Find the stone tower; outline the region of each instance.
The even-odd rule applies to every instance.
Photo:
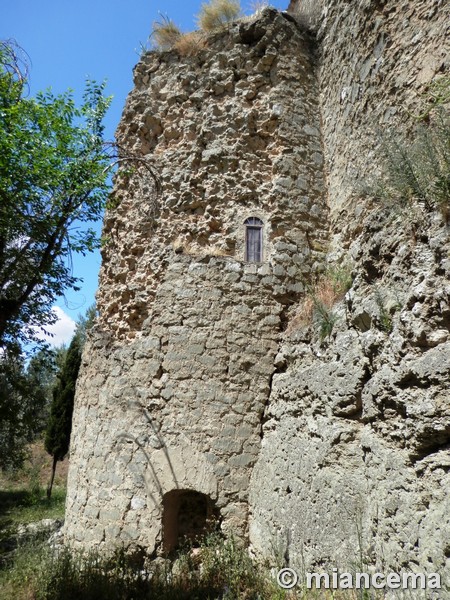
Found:
[[[111,547],[121,543],[169,552],[182,539],[205,531],[212,522],[249,540],[256,552],[270,559],[275,549],[292,567],[348,567],[364,558],[379,571],[437,571],[450,582],[450,287],[450,207],[438,207],[432,197],[428,207],[416,199],[383,205],[361,193],[365,183],[380,176],[384,163],[382,138],[387,131],[398,140],[415,140],[417,119],[432,92],[450,83],[450,3],[440,0],[324,0],[316,35],[307,34],[304,22],[270,9],[209,38],[207,47],[189,56],[176,51],[146,54],[135,69],[135,87],[129,97],[118,131],[119,144],[137,159],[117,176],[113,201],[104,221],[105,244],[98,302],[101,319],[84,352],[75,406],[65,532],[72,545]],[[316,274],[327,265],[347,262],[351,265],[351,290],[331,307],[334,328],[323,341],[312,323],[292,327],[292,316]],[[425,125],[433,137],[432,114]],[[293,12],[307,3],[291,2]],[[151,164],[157,182],[145,170]]]
[[[298,300],[325,249],[327,217],[317,85],[308,35],[275,9],[268,9],[255,19],[235,24],[229,31],[210,38],[208,48],[188,57],[174,51],[146,54],[135,69],[135,87],[129,96],[116,137],[124,151],[148,160],[157,176],[158,186],[141,167],[117,177],[113,207],[105,217],[104,234],[106,238],[98,299],[101,320],[85,352],[74,417],[66,532],[68,539],[83,546],[122,543],[171,551],[182,537],[201,534],[212,520],[241,537],[248,535],[248,482],[260,448],[263,415],[277,363],[278,342],[288,308]]]

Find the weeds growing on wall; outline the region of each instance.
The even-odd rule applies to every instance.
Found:
[[[197,23],[201,30],[205,32],[211,32],[226,27],[241,16],[241,9],[239,0],[212,0],[208,3],[202,4],[200,12],[197,16]]]
[[[256,16],[260,14],[264,9],[269,7],[270,5],[268,0],[253,0],[250,4],[250,8],[252,12],[252,16],[256,15]]]
[[[52,549],[47,545],[28,545],[16,553],[13,563],[0,569],[1,600],[218,600],[380,600],[383,596],[375,590],[307,590],[301,581],[293,590],[282,589],[276,582],[268,567],[252,561],[246,549],[233,540],[223,540],[218,534],[209,536],[195,549],[187,547],[173,561],[161,560],[145,562],[142,557],[128,555],[122,548],[108,558],[97,552],[81,553],[66,548]]]
[[[193,56],[197,55],[200,51],[207,47],[207,42],[206,37],[201,33],[203,32],[196,31],[183,34],[177,39],[174,45],[174,49],[182,56]]]
[[[307,293],[296,314],[287,327],[287,334],[292,333],[298,329],[312,324],[322,340],[330,336],[337,321],[338,317],[333,308],[336,303],[343,298],[345,294],[350,288],[352,284],[351,269],[347,266],[339,266],[337,267],[330,267],[324,274],[319,277],[313,285],[307,286]]]
[[[384,177],[368,186],[367,191],[390,208],[413,209],[420,206],[426,211],[439,210],[447,220],[450,215],[450,119],[448,109],[448,104],[450,97],[450,78],[443,78],[437,81],[429,92],[425,108],[420,115],[415,116],[416,123],[409,137],[397,131],[382,139],[382,149],[384,157]]]
[[[280,600],[289,598],[288,594],[272,580],[267,570],[253,562],[244,548],[231,539],[226,541],[216,535],[210,535],[196,549],[188,548],[182,551],[173,562],[140,562],[120,548],[110,559],[93,552],[84,554],[66,549],[56,552],[44,546],[23,548],[16,556],[14,567],[0,573],[0,584],[10,594],[9,599],[32,598],[39,600],[125,600],[131,599],[186,600],[237,600]]]
[[[387,333],[391,333],[393,328],[393,315],[402,308],[402,303],[394,289],[389,295],[377,288],[375,288],[374,297],[378,310],[378,327],[383,331]]]
[[[251,4],[252,15],[244,17],[241,8],[239,0],[210,0],[210,2],[202,4],[201,9],[197,17],[197,24],[200,30],[192,32],[183,33],[169,16],[161,15],[161,20],[153,23],[152,31],[149,38],[152,42],[155,49],[161,51],[176,50],[180,56],[194,56],[207,47],[207,34],[223,29],[238,19],[250,21],[258,17],[264,9],[270,6],[268,0],[254,0]],[[147,46],[141,43],[141,54],[145,54]]]
[[[174,21],[167,16],[161,14],[161,20],[153,22],[152,30],[150,37],[158,50],[168,50],[172,48],[180,38],[182,36],[182,32],[174,22]]]
[[[375,290],[375,301],[377,305],[379,313],[379,325],[382,331],[384,331],[387,333],[391,333],[393,327],[393,323],[391,315],[386,307],[382,296],[379,290]]]

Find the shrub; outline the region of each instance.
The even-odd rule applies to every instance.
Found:
[[[179,36],[174,45],[174,49],[182,56],[194,56],[206,47],[207,42],[204,36],[201,32],[191,32]]]
[[[250,4],[250,8],[252,12],[252,13],[257,15],[261,13],[264,9],[269,7],[269,3],[268,0],[253,0]]]
[[[206,32],[209,32],[226,27],[228,25],[233,21],[239,18],[241,14],[241,9],[239,0],[212,0],[206,4],[202,4],[200,12],[197,18],[198,25],[200,29]]]
[[[447,219],[450,212],[450,123],[447,105],[450,95],[450,78],[443,78],[433,85],[430,91],[427,106],[421,115],[414,117],[417,121],[410,136],[396,130],[387,137],[382,137],[383,168],[384,174],[378,181],[369,183],[365,192],[382,201],[391,208],[421,206],[426,210],[440,210]]]
[[[153,38],[156,47],[161,50],[168,50],[173,47],[182,35],[181,31],[173,21],[168,16],[161,15],[162,20],[153,22],[152,30],[150,38]]]
[[[217,534],[211,534],[194,549],[186,547],[173,562],[155,563],[127,555],[123,549],[118,549],[111,558],[103,557],[97,552],[83,553],[72,551],[67,548],[56,551],[44,546],[23,547],[16,555],[12,566],[0,573],[0,585],[9,592],[9,599],[35,598],[39,600],[125,600],[131,599],[188,600],[204,599],[217,600],[280,600],[288,597],[269,576],[266,569],[252,561],[246,549],[232,539],[224,540]]]
[[[392,332],[393,326],[393,315],[402,308],[402,304],[394,290],[395,300],[392,296],[392,290],[390,295],[383,293],[379,288],[375,289],[374,297],[378,310],[378,325],[381,330],[389,334]]]
[[[312,286],[308,286],[307,294],[287,328],[287,334],[292,333],[300,327],[302,327],[313,324],[318,331],[319,335],[322,340],[331,335],[334,326],[338,318],[333,310],[333,306],[344,297],[345,293],[349,290],[352,284],[352,280],[350,268],[345,266],[331,267],[324,274],[320,276]]]
[[[378,196],[387,201],[405,205],[415,202],[423,205],[425,209],[430,210],[437,208],[444,210],[450,201],[450,148],[448,142],[450,131],[449,123],[442,114],[430,125],[421,124],[416,127],[411,143],[403,136],[392,136],[386,140],[383,145],[386,169],[386,181],[378,189]]]

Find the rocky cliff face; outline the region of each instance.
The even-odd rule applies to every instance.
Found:
[[[349,562],[357,563],[361,553],[369,563],[392,569],[412,564],[426,571],[437,569],[448,575],[449,496],[449,381],[450,351],[449,260],[442,257],[443,247],[448,252],[448,232],[438,217],[427,221],[426,238],[414,241],[397,223],[383,224],[376,218],[367,222],[362,233],[349,247],[355,262],[353,287],[335,310],[338,320],[329,339],[319,342],[312,331],[300,328],[284,340],[280,351],[285,361],[283,372],[274,374],[259,458],[251,476],[251,539],[256,547],[270,554],[275,542],[296,566],[303,561],[308,565],[327,562],[343,567]],[[374,265],[379,275],[373,278]]]
[[[440,210],[429,211],[412,203],[403,209],[368,203],[360,189],[382,166],[380,143],[382,130],[406,127],[413,121],[407,111],[417,115],[422,92],[436,74],[448,72],[448,48],[443,45],[448,19],[448,7],[439,2],[364,2],[352,4],[326,2],[318,38],[320,45],[320,77],[324,137],[331,219],[330,261],[342,256],[353,265],[353,286],[334,311],[338,317],[331,336],[320,343],[313,328],[302,327],[285,337],[280,349],[286,363],[274,376],[263,432],[262,448],[251,479],[251,539],[255,547],[270,555],[274,546],[293,564],[307,566],[325,562],[340,567],[365,561],[385,569],[415,568],[449,575],[449,519],[450,347],[449,226]]]
[[[135,87],[127,102],[117,136],[123,147],[150,162],[159,176],[160,193],[141,168],[118,176],[115,191],[116,206],[105,218],[106,245],[99,292],[100,324],[88,345],[77,391],[66,525],[66,538],[81,545],[129,543],[153,550],[167,537],[174,541],[189,520],[217,516],[225,530],[248,536],[255,552],[273,557],[274,551],[296,567],[322,564],[345,567],[363,560],[386,569],[436,570],[450,578],[449,532],[450,348],[449,228],[445,212],[413,201],[398,211],[362,196],[362,186],[382,171],[381,130],[409,129],[429,83],[449,70],[445,46],[449,6],[440,0],[335,2],[326,0],[316,38],[273,9],[210,39],[207,48],[189,57],[173,52],[146,55],[135,69]],[[322,340],[313,324],[301,324],[293,318],[314,278],[328,264],[347,264],[352,272],[352,287],[333,309],[333,330]],[[263,263],[247,262],[245,220],[250,217],[263,221]]]

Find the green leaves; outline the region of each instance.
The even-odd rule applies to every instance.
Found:
[[[71,273],[70,254],[75,251],[85,254],[100,245],[92,228],[84,228],[79,225],[100,220],[109,192],[109,179],[110,153],[103,140],[103,119],[112,99],[104,95],[105,84],[87,80],[82,106],[77,107],[71,91],[56,96],[49,90],[30,98],[24,96],[25,82],[18,69],[9,67],[12,59],[4,42],[0,47],[0,347],[18,340],[25,341],[33,338],[33,327],[47,325],[51,316],[49,310],[57,296],[74,287],[79,279]]]
[[[383,175],[372,181],[368,180],[364,193],[380,200],[389,208],[394,209],[400,208],[410,221],[412,208],[420,207],[429,212],[440,211],[447,222],[450,214],[450,121],[448,107],[450,95],[450,77],[442,77],[432,85],[422,113],[414,117],[415,121],[408,137],[403,131],[395,130],[388,134],[380,133],[381,141],[380,147],[383,154]]]
[[[78,336],[74,336],[68,349],[65,361],[58,376],[59,380],[53,392],[53,399],[50,411],[50,416],[46,432],[45,441],[45,447],[48,453],[52,455],[56,460],[63,460],[69,449],[76,381],[81,363],[81,354],[80,341]]]

